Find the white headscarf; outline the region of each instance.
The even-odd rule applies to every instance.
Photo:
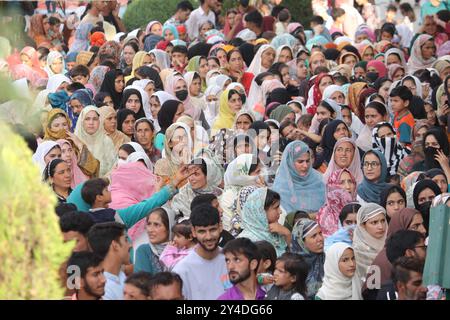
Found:
[[[38,147],[36,151],[33,155],[32,158],[35,163],[39,166],[40,172],[42,174],[46,166],[45,160],[44,159],[47,154],[55,147],[60,145],[55,141],[43,141]]]
[[[261,73],[267,71],[267,69],[262,66],[262,55],[267,49],[272,48],[275,52],[275,48],[273,46],[266,44],[264,44],[259,48],[252,61],[247,71],[247,72],[252,73],[255,77]]]
[[[156,62],[154,63],[161,69],[159,70],[163,70],[169,68],[170,68],[170,60],[169,56],[164,50],[158,49],[154,49],[149,51],[149,54],[153,54],[155,57]]]
[[[420,80],[416,77],[412,75],[406,75],[405,77],[401,79],[400,85],[404,85],[404,81],[407,80],[411,79],[415,82],[416,90],[416,96],[420,97],[422,100],[422,84]]]
[[[153,165],[142,146],[139,143],[135,142],[129,142],[125,144],[132,146],[135,151],[128,156],[126,160],[127,163],[136,162],[139,160],[143,160],[144,161],[146,166],[149,170],[153,172]],[[137,124],[141,121],[138,120],[144,121],[144,118],[136,120],[135,124],[134,126],[136,131]]]
[[[69,84],[71,83],[71,80],[69,78],[62,74],[57,74],[49,77],[46,88],[46,90],[49,90],[49,93],[55,93],[60,85],[65,82]]]
[[[245,186],[254,185],[259,176],[250,176],[249,171],[252,164],[253,154],[241,154],[229,164],[224,175],[224,183],[225,187],[230,186],[239,186],[243,187]]]
[[[422,55],[422,46],[428,41],[433,39],[432,35],[425,34],[421,34],[414,42],[413,47],[412,45],[411,53],[410,57],[408,61],[408,73],[411,74],[420,69],[425,69],[431,67],[436,60],[436,58],[432,57],[426,61]]]
[[[316,295],[322,300],[362,300],[361,293],[361,287],[359,282],[355,275],[351,278],[344,276],[339,269],[339,262],[343,254],[346,249],[353,249],[348,243],[338,242],[330,246],[326,252],[324,267],[324,276],[322,286]]]
[[[332,84],[334,85],[330,85],[327,87],[325,89],[322,96],[322,100],[329,99],[333,94],[337,92],[341,92],[344,96],[344,97],[346,96],[344,91],[341,86],[336,85]]]

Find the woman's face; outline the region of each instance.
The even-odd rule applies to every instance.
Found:
[[[69,130],[69,125],[67,121],[66,117],[62,116],[58,116],[51,122],[50,129],[51,131],[56,133],[57,132],[60,130],[65,130],[65,131]]]
[[[386,220],[385,215],[381,213],[370,219],[363,224],[363,226],[368,233],[373,237],[376,239],[382,239],[386,232],[387,225],[386,224]]]
[[[270,48],[268,48],[262,53],[261,58],[261,64],[264,68],[268,69],[271,67],[275,60],[276,53],[274,49]]]
[[[368,181],[373,182],[377,182],[381,176],[381,164],[380,160],[375,154],[371,153],[369,153],[364,157],[363,164],[363,172]]]
[[[176,82],[174,90],[176,92],[182,90],[187,90],[188,88],[187,89],[187,84],[185,80],[184,79],[180,79]]]
[[[191,169],[189,171],[190,175],[188,179],[191,186],[193,190],[197,190],[205,188],[207,184],[207,178],[206,176],[201,169],[200,166],[195,165],[191,165],[189,169]]]
[[[293,58],[291,50],[287,48],[285,48],[281,50],[278,60],[278,62],[286,63],[292,60]]]
[[[387,56],[386,61],[387,66],[391,65],[392,64],[397,64],[402,65],[400,57],[396,54],[392,53]]]
[[[417,88],[415,83],[412,79],[408,79],[403,81],[403,85],[407,87],[412,93],[415,97],[417,94]]]
[[[154,119],[158,119],[157,118],[158,113],[161,108],[161,106],[157,97],[156,96],[152,96],[150,99],[150,107],[152,115]]]
[[[350,135],[349,131],[347,127],[344,123],[340,123],[336,128],[335,132],[333,134],[333,138],[334,136],[335,140],[338,140],[343,137],[350,137]]]
[[[109,134],[111,134],[115,132],[117,128],[117,116],[115,112],[110,114],[105,118],[104,123],[104,127],[105,131]]]
[[[366,74],[365,70],[361,67],[355,67],[354,72],[354,74],[355,78],[359,79],[360,78],[365,78]],[[372,70],[368,70],[369,72]]]
[[[268,209],[265,210],[266,212],[267,219],[269,224],[278,222],[279,219],[281,214],[280,201],[275,201],[274,203],[270,205]]]
[[[228,12],[227,18],[228,24],[229,24],[231,28],[232,27],[235,25],[235,20],[236,14],[234,12],[230,12],[229,14]]]
[[[153,137],[154,133],[152,129],[149,124],[145,121],[141,121],[136,127],[136,134],[135,132],[137,142],[141,145],[148,149],[148,146],[151,146],[153,142]]]
[[[85,119],[84,117],[83,125],[85,130],[87,134],[91,135],[95,134],[98,130],[100,125],[100,121],[99,114],[96,112],[92,110],[87,113]]]
[[[347,108],[342,108],[341,112],[342,118],[342,120],[346,123],[348,127],[351,127],[352,123],[352,118],[351,111]]]
[[[338,264],[339,270],[342,274],[343,275],[348,278],[352,278],[354,276],[356,269],[356,265],[355,256],[353,250],[354,249],[348,248],[346,249],[345,249],[340,259]]]
[[[180,144],[184,144],[187,145],[188,141],[188,137],[185,130],[181,127],[180,127],[175,130],[171,139],[169,142],[169,147],[172,149],[176,147],[176,146]]]
[[[62,189],[69,189],[71,185],[71,169],[67,164],[66,162],[62,162],[55,166],[54,176],[50,179],[53,185]]]
[[[429,134],[425,139],[425,148],[430,147],[437,148],[435,149],[440,149],[441,147],[437,139],[436,138],[433,134]]]
[[[299,175],[303,177],[307,175],[308,174],[311,163],[311,157],[309,152],[306,152],[306,153],[297,158],[294,163],[294,166],[298,174]]]
[[[252,123],[252,121],[247,114],[243,114],[239,116],[236,121],[236,129],[240,132],[244,132],[244,133],[248,131]]]
[[[207,59],[203,58],[201,58],[199,62],[199,65],[198,72],[200,75],[201,79],[206,79],[206,76],[209,70],[208,61]]]
[[[143,59],[142,61],[142,65],[144,66],[149,65],[152,63],[153,63],[153,58],[148,54],[146,54]]]
[[[103,105],[104,105],[114,108],[114,104],[112,98],[109,96],[105,96],[105,98],[103,100]]]
[[[127,116],[122,124],[122,131],[128,136],[133,136],[134,132],[134,125],[136,120],[134,116],[135,115],[129,115]]]
[[[141,103],[138,95],[136,94],[131,94],[127,99],[125,107],[130,110],[131,110],[136,113],[138,113],[141,108]]]
[[[289,83],[290,77],[289,70],[289,66],[288,68],[287,66],[282,68],[280,73],[281,73],[282,78],[281,80],[286,87]]]
[[[417,130],[415,141],[419,141],[423,140],[423,138],[425,135],[427,131],[427,127],[423,126],[424,127],[419,128],[419,130]]]
[[[70,168],[72,165],[72,154],[73,150],[71,144],[69,143],[64,143],[61,147],[61,159],[66,162],[66,163]]]
[[[335,91],[330,97],[330,99],[334,101],[339,104],[345,104],[345,97],[343,93],[339,91]]]
[[[355,65],[357,62],[356,58],[352,55],[347,55],[343,60],[343,64],[347,64],[348,65],[353,69]]]
[[[437,25],[432,16],[426,16],[424,19],[424,23],[423,27],[424,33],[434,36],[437,31]]]
[[[125,46],[123,50],[123,54],[124,60],[127,66],[131,66],[132,64],[133,59],[136,53],[134,50],[132,46],[128,45],[129,46]]]
[[[445,176],[441,174],[439,174],[432,178],[432,179],[439,187],[442,193],[446,193],[448,189],[448,185],[447,180]]]
[[[383,126],[382,126],[378,129],[377,134],[379,138],[384,138],[388,137],[391,138],[395,136],[395,134],[391,128],[390,126],[385,125]]]
[[[375,109],[369,107],[365,109],[365,121],[367,126],[371,129],[378,123],[384,121],[384,117]]]
[[[399,192],[393,192],[387,197],[386,206],[387,215],[391,218],[396,215],[403,209],[406,207],[405,199],[402,196]]]
[[[149,97],[151,97],[155,91],[155,87],[154,83],[150,82],[146,85],[145,89],[144,89],[148,96]]]
[[[355,183],[352,178],[350,174],[348,172],[344,171],[341,175],[339,179],[339,184],[342,189],[345,190],[351,194],[354,194],[356,187]]]
[[[45,155],[44,160],[44,161],[46,165],[52,160],[57,158],[61,158],[62,152],[60,147],[58,146],[56,146],[53,148]]]
[[[400,68],[399,68],[394,72],[393,77],[392,81],[393,80],[394,81],[398,81],[402,79],[405,75],[405,73],[404,69]]]
[[[386,102],[389,97],[389,90],[392,83],[391,81],[387,81],[383,83],[383,84],[378,91],[378,95],[379,93],[385,100]]]
[[[21,56],[20,54],[20,58],[23,65],[24,64],[30,67],[34,66],[33,65],[32,61],[26,54],[22,54]]]
[[[297,69],[296,74],[297,72],[297,77],[301,80],[307,79],[306,78],[308,74],[308,70],[305,63],[305,60],[299,60],[299,61],[297,64]]]
[[[195,97],[199,95],[200,95],[201,91],[201,79],[199,78],[194,78],[194,79],[189,87],[189,89],[190,95]]]
[[[331,117],[332,116],[330,111],[326,108],[321,105],[320,104],[317,108],[317,113],[316,111],[317,119],[317,120],[319,123],[325,119],[330,119]]]
[[[55,74],[59,74],[62,73],[63,69],[63,63],[62,58],[56,58],[52,63],[50,67]]]
[[[429,40],[425,42],[425,44],[421,47],[421,51],[423,59],[427,60],[435,56],[436,51],[436,47],[433,41],[431,40]]]
[[[320,227],[318,226],[312,231],[311,231],[309,235],[304,238],[304,242],[306,249],[307,249],[312,253],[322,253],[324,248],[324,238]]]
[[[209,59],[207,60],[208,62],[208,69],[210,70],[219,69],[220,67],[219,63],[218,65],[215,59]]]
[[[340,169],[341,168],[348,168],[351,164],[353,160],[355,149],[353,145],[349,142],[343,142],[335,149],[335,153],[334,160]]]
[[[118,154],[118,158],[123,160],[127,160],[128,156],[129,156],[128,152],[124,151],[126,150],[120,149],[119,148]]]
[[[118,75],[114,82],[115,90],[118,94],[119,93],[123,92],[125,85],[124,80],[124,76],[122,75]]]
[[[160,23],[157,23],[153,24],[150,30],[151,33],[159,36],[162,36],[162,25]]]
[[[427,123],[432,126],[434,126],[436,121],[436,113],[433,107],[429,104],[425,104],[424,108],[425,108],[426,113],[427,117]]]
[[[365,61],[368,61],[373,60],[374,56],[375,56],[374,51],[372,47],[369,47],[364,51],[362,59]]]
[[[225,67],[227,64],[228,63],[227,58],[227,53],[223,50],[218,50],[216,56],[219,60],[220,64],[220,67]]]
[[[206,33],[214,28],[213,27],[209,22],[207,23],[205,23],[201,26],[200,31],[200,37],[203,38],[204,38]]]
[[[325,89],[329,86],[333,84],[333,79],[331,77],[327,76],[325,77],[323,77],[319,83],[319,89],[321,93],[323,93]]]
[[[181,102],[178,106],[177,110],[173,118],[173,123],[177,122],[177,121],[184,113],[184,106]]]
[[[147,230],[148,237],[151,243],[154,244],[160,244],[168,241],[169,235],[169,231],[165,226],[163,222],[159,213],[158,212],[154,212],[149,215],[146,228]]]
[[[433,201],[436,195],[432,189],[428,188],[426,188],[419,193],[418,198],[418,204],[420,205],[424,203],[429,201]]]
[[[235,51],[231,54],[229,62],[230,70],[235,71],[235,72],[242,71],[244,68],[244,62],[242,56],[239,51]]]
[[[270,131],[264,129],[263,131],[262,129],[256,137],[255,141],[256,145],[259,150],[263,150],[264,148],[268,143],[269,139]]]
[[[242,108],[242,100],[239,94],[238,93],[234,93],[229,99],[228,101],[228,105],[231,111],[235,114],[239,112]]]
[[[322,66],[326,66],[326,62],[325,58],[321,55],[316,57],[311,61],[310,60],[311,66],[311,70],[313,75],[314,73],[317,68],[318,67]]]

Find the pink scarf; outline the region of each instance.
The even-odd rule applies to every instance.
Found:
[[[71,169],[72,173],[71,186],[72,189],[76,186],[90,179],[89,178],[89,177],[85,175],[79,167],[77,157],[75,153],[72,148],[71,157]],[[64,144],[68,144],[72,147],[71,143],[67,140],[63,139],[60,139],[56,141],[62,149]]]

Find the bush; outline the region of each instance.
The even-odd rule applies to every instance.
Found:
[[[150,21],[155,20],[159,21],[163,24],[168,19],[175,13],[177,4],[182,0],[134,0],[129,4],[123,17],[124,24],[129,32],[137,28],[141,28],[146,26]],[[190,0],[195,9],[199,4],[199,0]]]
[[[309,23],[312,16],[313,16],[311,2],[310,0],[283,0],[281,4],[282,5],[288,8],[292,16],[292,21],[299,22],[303,25],[305,29],[309,29]]]

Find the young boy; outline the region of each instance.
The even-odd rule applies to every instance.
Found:
[[[184,46],[176,45],[178,46],[174,46],[174,47],[171,54],[171,59],[172,65],[177,72],[183,73],[186,66],[188,62],[187,53],[187,48]]]
[[[408,146],[411,145],[411,141],[412,129],[415,125],[415,121],[413,116],[409,110],[410,106],[413,96],[410,90],[405,86],[398,86],[391,91],[390,96],[390,101],[394,115],[394,121],[393,125],[397,132],[397,137],[402,145]]]
[[[70,72],[70,77],[73,82],[81,83],[85,86],[88,82],[90,76],[90,72],[88,68],[86,66],[82,65],[75,65]]]

